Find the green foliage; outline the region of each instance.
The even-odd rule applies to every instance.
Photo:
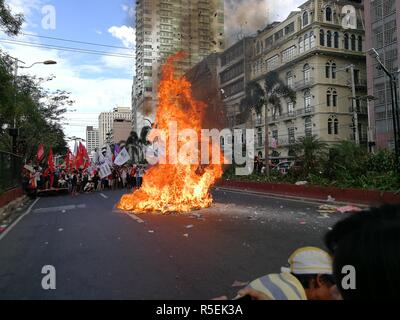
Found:
[[[395,169],[395,158],[394,153],[387,151],[379,151],[375,154],[370,154],[361,147],[352,142],[344,141],[328,149],[326,145],[315,138],[308,138],[299,140],[296,145],[297,159],[299,160],[291,170],[285,175],[273,170],[269,178],[264,175],[254,174],[247,176],[235,176],[233,166],[224,175],[225,179],[257,182],[266,183],[294,183],[298,181],[305,180],[312,185],[337,187],[340,188],[356,188],[361,189],[400,192],[400,177]],[[325,150],[329,151],[327,154]]]
[[[299,177],[306,178],[311,174],[319,171],[321,165],[322,160],[325,156],[325,152],[327,148],[327,144],[321,141],[315,136],[306,136],[298,139],[293,148],[296,154],[298,159],[302,160],[302,171]]]
[[[0,0],[0,30],[3,30],[8,36],[17,35],[20,31],[21,27],[24,20],[23,16],[21,14],[13,15],[8,5],[6,5],[4,0]]]
[[[32,159],[36,153],[38,145],[42,144],[46,146],[46,152],[52,146],[54,154],[65,154],[67,149],[64,133],[60,124],[67,107],[73,104],[68,92],[58,90],[54,92],[44,90],[41,86],[44,81],[49,81],[53,78],[45,79],[38,79],[34,77],[20,76],[16,79],[16,85],[14,85],[14,78],[12,72],[12,66],[14,62],[6,55],[0,53],[0,144],[0,150],[5,151],[12,152],[12,141],[6,129],[14,126],[14,119],[19,130],[19,135],[17,141],[17,153],[25,159]]]

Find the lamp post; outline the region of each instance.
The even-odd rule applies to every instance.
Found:
[[[395,148],[396,160],[399,161],[400,154],[399,143],[399,124],[400,126],[399,119],[398,102],[397,87],[396,74],[389,71],[383,63],[378,52],[373,48],[367,52],[374,58],[378,63],[380,67],[389,78],[390,80],[390,86],[392,99],[392,114],[393,124],[394,140]]]
[[[14,110],[16,113],[17,105],[17,84],[18,70],[19,68],[24,69],[29,69],[38,64],[48,65],[52,65],[57,64],[57,62],[52,60],[48,60],[40,62],[36,62],[31,65],[27,67],[23,66],[19,66],[19,63],[25,64],[25,62],[13,57],[9,57],[11,58],[15,61],[14,78]],[[9,133],[12,138],[12,151],[15,155],[17,152],[17,139],[19,132],[18,133],[17,122],[17,118],[15,114],[14,116],[13,126],[14,127],[9,129]]]

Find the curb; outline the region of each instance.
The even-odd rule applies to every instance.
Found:
[[[251,192],[257,192],[261,194],[268,194],[272,196],[287,197],[293,197],[299,199],[311,199],[309,200],[325,203],[331,203],[333,202],[351,204],[361,204],[367,206],[374,206],[389,203],[396,204],[400,203],[400,193],[388,192],[383,192],[375,190],[351,189],[344,189],[333,187],[323,187],[311,185],[302,186],[301,185],[270,183],[249,182],[230,180],[220,180],[215,186],[215,188],[222,188],[238,190],[245,190]],[[333,198],[331,202],[329,199]]]
[[[7,219],[15,212],[17,208],[26,203],[29,199],[26,195],[23,196],[18,198],[9,203],[0,209],[0,225],[1,225],[3,221]],[[2,231],[0,226],[0,228],[0,234]]]
[[[222,191],[240,193],[252,195],[263,196],[272,198],[277,199],[282,199],[294,201],[299,202],[317,204],[328,204],[344,206],[347,205],[353,205],[357,206],[361,208],[367,208],[370,206],[355,202],[330,201],[325,200],[317,198],[302,197],[298,197],[290,195],[281,194],[275,193],[270,193],[257,191],[246,189],[242,189],[230,187],[219,187],[217,186],[213,188],[218,191]]]

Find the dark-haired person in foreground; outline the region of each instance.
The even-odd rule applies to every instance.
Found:
[[[339,291],[344,300],[400,300],[400,205],[386,205],[379,208],[375,208],[355,214],[337,223],[332,230],[325,235],[325,243],[333,257],[333,270]],[[355,289],[348,288],[350,273],[345,271],[349,266],[354,269],[355,275],[354,279]]]
[[[281,274],[270,274],[255,280],[250,283],[248,287],[238,292],[239,297],[249,296],[253,299],[258,300],[332,300],[332,288],[335,285],[332,274],[332,260],[329,254],[321,249],[314,247],[304,247],[296,250],[288,259],[289,264],[289,268],[282,268]]]

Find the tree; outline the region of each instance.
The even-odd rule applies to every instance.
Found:
[[[130,135],[126,141],[125,144],[126,149],[128,150],[132,158],[132,162],[140,162],[141,156],[141,151],[140,140],[138,135],[137,132],[133,131],[130,134]]]
[[[294,144],[293,149],[296,153],[297,157],[303,161],[303,174],[305,178],[310,174],[318,170],[320,163],[320,161],[324,154],[324,152],[327,148],[327,144],[319,140],[317,136],[306,136],[298,139],[296,143]]]
[[[343,176],[349,177],[356,177],[362,175],[367,169],[367,164],[368,154],[366,150],[362,147],[351,141],[341,141],[340,143],[332,147],[329,151],[329,158],[325,166],[325,173],[328,178],[332,179],[339,179]]]
[[[15,86],[10,62],[10,58],[6,55],[0,55],[0,126],[2,133],[0,136],[0,150],[12,152],[12,145],[11,138],[7,133],[6,128],[14,126],[14,120],[19,131],[17,143],[17,153],[27,159],[33,159],[39,144],[41,143],[48,147],[52,146],[54,152],[63,154],[67,151],[65,137],[60,122],[63,118],[63,115],[66,111],[66,107],[73,104],[68,92],[58,90],[53,93],[40,87],[44,82],[53,79],[38,79],[34,77],[20,76],[16,79]]]
[[[264,80],[264,88],[259,83],[254,81],[249,83],[246,89],[246,96],[241,102],[241,108],[247,110],[249,115],[251,110],[255,110],[258,115],[262,112],[262,107],[264,107],[265,117],[264,116],[265,124],[265,148],[266,172],[269,176],[269,143],[268,130],[269,126],[268,115],[268,105],[271,105],[274,111],[274,115],[278,110],[281,114],[282,108],[281,99],[289,99],[295,103],[296,101],[296,94],[294,90],[287,86],[285,82],[280,79],[277,72],[274,71],[267,74]]]
[[[17,35],[20,31],[22,24],[24,20],[23,15],[19,14],[14,15],[12,14],[9,6],[5,4],[5,0],[0,0],[0,29],[4,31],[7,35],[13,36]]]

